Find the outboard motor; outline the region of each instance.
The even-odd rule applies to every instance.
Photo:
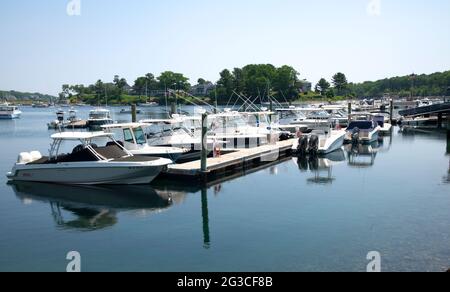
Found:
[[[307,136],[303,136],[301,137],[300,137],[298,142],[297,153],[302,156],[306,155],[308,148],[308,138]]]
[[[309,153],[312,155],[317,155],[319,147],[319,137],[316,135],[312,135],[309,140]]]
[[[352,144],[355,145],[359,143],[360,131],[361,130],[357,127],[355,127],[352,132]]]

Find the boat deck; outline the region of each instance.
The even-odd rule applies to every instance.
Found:
[[[290,152],[293,144],[296,139],[289,139],[291,140],[282,141],[262,146],[246,149],[241,149],[232,153],[221,155],[220,157],[210,158],[207,159],[207,172],[205,173],[201,171],[201,160],[179,164],[170,165],[164,174],[174,176],[195,177],[199,177],[207,175],[219,175],[225,172],[241,168],[244,168],[250,164],[270,162],[276,161]]]

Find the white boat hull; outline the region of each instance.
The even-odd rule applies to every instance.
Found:
[[[15,119],[19,119],[21,117],[21,113],[9,113],[7,114],[0,114],[0,119],[9,119],[7,120]]]
[[[345,133],[345,131],[340,132],[342,133],[337,134],[333,137],[327,139],[325,146],[321,147],[319,147],[318,153],[321,154],[328,154],[340,149],[341,149],[344,143]]]
[[[379,140],[380,130],[378,129],[375,130],[370,132],[365,135],[360,136],[358,140],[358,143],[365,144],[370,144]],[[345,143],[352,143],[352,140],[351,133],[347,133],[345,137]]]
[[[15,181],[42,182],[65,184],[81,185],[124,184],[128,185],[137,184],[148,184],[155,179],[158,174],[165,168],[165,165],[155,165],[138,163],[133,165],[129,163],[115,163],[111,162],[105,163],[100,162],[98,163],[84,163],[79,163],[48,165],[16,165],[11,173],[8,173],[8,179]]]

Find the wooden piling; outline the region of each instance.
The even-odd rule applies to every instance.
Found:
[[[390,122],[391,126],[393,123],[393,121],[394,117],[393,119],[394,105],[394,101],[392,98],[390,101]]]
[[[133,123],[137,122],[137,108],[136,104],[132,104],[131,108],[132,120]]]
[[[442,127],[443,119],[443,115],[442,113],[438,113],[438,118],[437,125],[438,129],[441,129]]]
[[[176,103],[171,103],[171,115],[176,114],[177,112],[177,107]]]
[[[205,112],[202,116],[202,140],[201,159],[201,171],[202,173],[206,173],[207,171],[207,156],[208,152],[207,147],[207,116],[208,116]]]
[[[348,104],[348,124],[350,124],[351,120],[351,116],[350,116],[352,113],[352,104],[350,101]]]

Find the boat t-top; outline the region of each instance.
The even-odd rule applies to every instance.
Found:
[[[10,105],[7,103],[3,103],[5,104],[0,104],[0,119],[16,119],[20,118],[22,113],[19,109],[18,107]]]
[[[18,159],[11,172],[7,174],[8,180],[83,185],[116,184],[148,184],[168,165],[173,162],[169,159],[149,157],[135,156],[115,140],[112,133],[98,132],[91,133],[87,132],[62,132],[51,136],[52,142],[48,157],[42,156],[40,152],[36,151],[20,153]],[[61,154],[60,150],[67,141],[77,145],[69,154]],[[106,142],[105,146],[99,146],[93,141]]]
[[[139,123],[125,123],[123,124],[115,124],[105,125],[101,127],[105,132],[109,132],[114,133],[118,130],[122,138],[121,142],[125,148],[135,156],[161,157],[170,159],[175,162],[184,154],[190,151],[190,149],[184,148],[161,146],[152,146],[148,145],[147,138],[143,129],[145,127],[149,124]]]

